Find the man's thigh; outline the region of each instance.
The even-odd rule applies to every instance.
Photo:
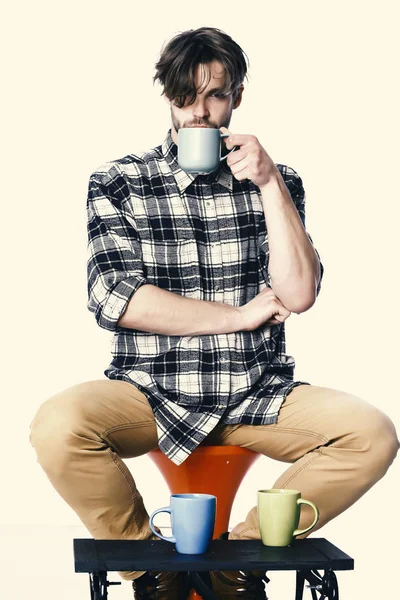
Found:
[[[338,439],[345,439],[346,447],[356,447],[359,442],[358,431],[372,431],[376,423],[389,429],[393,427],[391,421],[377,408],[358,397],[336,389],[309,385],[301,385],[296,387],[289,393],[281,407],[276,424],[264,425],[239,425],[220,427],[215,433],[214,440],[210,438],[208,443],[217,443],[244,447],[284,462],[294,462],[312,450],[331,443]]]

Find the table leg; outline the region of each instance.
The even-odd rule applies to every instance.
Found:
[[[200,594],[203,600],[219,600],[212,590],[211,584],[211,580],[208,572],[195,572],[193,571],[189,573],[194,587],[196,591]]]
[[[334,571],[330,570],[324,572],[323,580],[323,591],[326,596],[327,600],[339,600],[339,593],[337,579]]]
[[[304,572],[300,571],[296,571],[296,591],[295,600],[302,600],[303,598],[304,585],[305,579]]]
[[[90,582],[91,600],[107,600],[108,595],[107,592],[107,584],[106,586],[107,578],[107,572],[94,572],[89,574]]]
[[[304,584],[305,580],[308,582],[307,587],[310,589],[313,600],[339,600],[339,593],[336,575],[331,569],[325,570],[323,576],[317,571],[297,571],[296,586],[296,596],[295,600],[302,600],[303,596]]]
[[[100,571],[98,572],[93,572],[89,573],[90,582],[90,586],[91,600],[108,600],[108,586],[115,585],[121,585],[121,582],[109,582],[107,579],[107,571]]]

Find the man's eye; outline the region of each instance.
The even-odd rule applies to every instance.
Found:
[[[215,93],[217,92],[213,93],[212,92],[211,96],[217,98],[221,98],[225,97],[225,94],[219,93]]]

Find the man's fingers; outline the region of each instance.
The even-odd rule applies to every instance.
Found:
[[[244,145],[252,142],[254,138],[254,136],[239,134],[234,134],[230,133],[230,137],[229,138],[225,138],[225,142],[228,148],[232,148],[236,146],[240,147]]]
[[[227,163],[229,167],[231,167],[246,157],[246,153],[244,151],[240,150],[234,150],[236,151],[230,153],[227,158]]]
[[[285,307],[281,306],[280,305],[279,312],[273,316],[277,319],[281,321],[282,321],[286,319],[290,316],[291,312],[286,309]]]

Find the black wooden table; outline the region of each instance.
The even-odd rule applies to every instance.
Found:
[[[234,570],[248,571],[252,570],[265,571],[296,570],[296,585],[295,600],[302,600],[305,582],[308,582],[313,600],[339,600],[339,593],[335,570],[353,570],[354,560],[324,538],[308,538],[294,541],[291,546],[279,548],[264,546],[260,540],[213,540],[206,555],[187,555],[177,553],[174,544],[161,540],[157,541],[74,539],[75,572],[89,573],[91,600],[106,600],[108,596],[108,587],[121,582],[108,582],[107,571],[189,571],[194,589],[206,600],[217,600],[207,582],[207,572],[215,570],[225,571]]]

